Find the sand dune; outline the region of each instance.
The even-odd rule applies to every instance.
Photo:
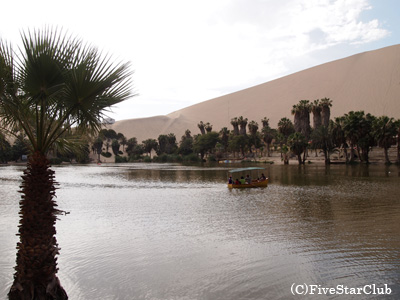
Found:
[[[363,110],[377,116],[386,115],[400,119],[400,44],[376,50],[362,53],[314,67],[259,85],[233,93],[199,103],[163,116],[119,121],[112,125],[113,129],[124,134],[127,138],[136,137],[140,142],[148,138],[156,138],[161,134],[174,133],[179,141],[186,129],[191,130],[192,134],[200,133],[197,125],[200,121],[212,123],[214,130],[219,130],[224,126],[231,130],[230,120],[234,117],[242,116],[255,121],[261,126],[261,120],[265,117],[270,118],[270,126],[276,128],[280,118],[287,117],[293,120],[290,111],[293,105],[304,99],[313,100],[327,97],[332,100],[331,117],[339,116],[352,110]]]

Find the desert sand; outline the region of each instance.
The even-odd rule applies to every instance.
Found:
[[[376,50],[362,53],[307,69],[275,80],[193,105],[164,116],[156,116],[148,118],[133,119],[118,121],[110,127],[116,131],[123,133],[127,138],[136,137],[139,143],[148,138],[156,138],[161,134],[175,133],[178,142],[187,128],[191,131],[192,135],[200,133],[197,125],[200,121],[212,123],[214,130],[219,131],[223,126],[232,129],[230,122],[232,118],[241,116],[257,122],[261,126],[261,120],[265,117],[269,118],[271,127],[276,128],[279,120],[283,117],[293,118],[290,112],[293,105],[298,103],[301,99],[314,100],[326,97],[332,99],[331,118],[342,115],[352,110],[363,110],[376,116],[386,115],[390,117],[400,118],[400,44]]]

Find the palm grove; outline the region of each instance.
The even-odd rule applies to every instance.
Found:
[[[400,121],[386,116],[376,117],[362,111],[352,111],[342,116],[331,119],[330,112],[332,101],[328,97],[314,101],[302,100],[292,107],[291,113],[295,119],[293,123],[287,116],[280,119],[276,128],[270,128],[269,119],[265,117],[260,122],[261,126],[255,121],[250,121],[242,116],[231,119],[232,129],[225,127],[216,132],[210,123],[201,121],[197,124],[200,133],[192,136],[191,130],[186,130],[179,141],[173,133],[160,135],[157,139],[148,139],[139,144],[136,138],[126,139],[121,133],[117,133],[111,129],[103,129],[94,141],[92,149],[100,161],[102,156],[111,157],[110,148],[114,154],[116,162],[135,161],[139,160],[163,162],[170,161],[180,162],[185,161],[202,161],[206,159],[213,161],[236,158],[241,159],[246,158],[250,159],[263,156],[270,157],[272,150],[279,151],[283,162],[288,165],[290,157],[295,157],[299,164],[304,164],[309,155],[323,155],[326,164],[331,164],[331,155],[335,154],[346,163],[369,162],[369,155],[372,149],[382,148],[385,159],[385,163],[390,164],[388,150],[397,144],[397,162],[400,161],[399,135],[400,127]],[[156,152],[157,156],[151,157],[152,151]],[[313,121],[311,125],[311,115]]]

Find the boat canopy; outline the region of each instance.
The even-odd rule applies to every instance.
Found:
[[[255,167],[247,167],[249,168],[244,168],[234,169],[227,172],[229,173],[233,173],[244,172],[248,171],[261,170],[265,170],[265,168]]]

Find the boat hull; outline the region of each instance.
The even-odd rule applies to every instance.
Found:
[[[228,184],[228,188],[252,188],[267,187],[268,183],[268,177],[266,180],[262,181],[254,181],[250,184]]]

